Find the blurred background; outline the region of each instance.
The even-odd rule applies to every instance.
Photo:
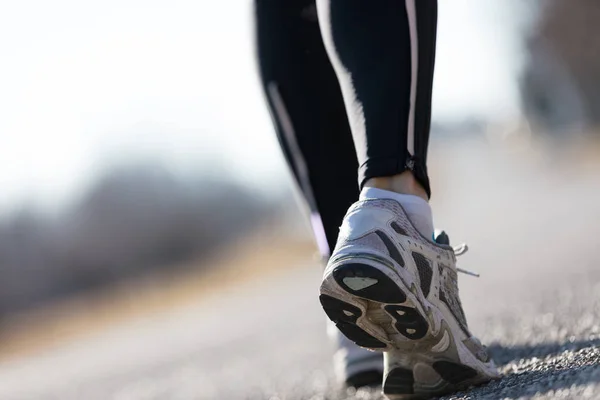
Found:
[[[292,260],[318,271],[319,264],[306,219],[272,129],[258,81],[254,60],[251,1],[174,0],[170,1],[108,0],[101,2],[27,0],[0,4],[0,135],[0,360],[24,359],[131,319],[202,301],[206,294],[282,268]],[[559,173],[567,181],[584,171],[597,171],[600,112],[600,4],[595,0],[457,0],[440,2],[437,63],[434,96],[431,166],[440,223],[453,221],[451,206],[463,204],[463,215],[479,209],[481,200],[444,201],[475,192],[499,190],[510,193],[537,185],[545,176]],[[591,175],[580,187],[598,190],[598,180]],[[501,177],[481,188],[477,182],[490,177]],[[516,190],[510,185],[516,174],[522,181]],[[493,220],[493,210],[483,216]],[[471,165],[481,166],[476,175]]]

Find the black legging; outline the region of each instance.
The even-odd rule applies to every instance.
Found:
[[[297,181],[313,213],[321,218],[328,249],[333,249],[341,222],[347,209],[358,197],[359,190],[367,180],[373,177],[389,176],[410,170],[430,195],[426,164],[430,123],[431,93],[434,63],[437,13],[437,0],[255,0],[257,48],[261,78],[281,146]],[[323,236],[317,223],[316,236]]]

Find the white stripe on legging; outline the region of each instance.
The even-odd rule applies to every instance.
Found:
[[[299,186],[305,197],[306,201],[312,205],[316,209],[311,211],[310,220],[319,251],[324,258],[329,257],[331,250],[329,247],[323,223],[320,214],[318,213],[316,201],[309,178],[309,170],[299,145],[296,138],[296,133],[289,114],[276,83],[270,82],[267,86],[267,91],[273,105],[274,110],[278,117],[281,125],[282,132],[288,145],[289,154],[291,159],[290,161],[294,166],[296,171]]]
[[[405,0],[407,15],[408,17],[411,49],[411,76],[410,99],[410,106],[407,130],[407,148],[410,155],[415,155],[415,131],[415,112],[418,72],[418,45],[417,22],[415,0]]]

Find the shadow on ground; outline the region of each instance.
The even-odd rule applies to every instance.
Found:
[[[600,339],[592,339],[560,343],[545,343],[530,345],[504,346],[497,343],[489,346],[490,353],[503,374],[502,378],[485,386],[465,392],[452,395],[447,399],[466,398],[520,398],[524,396],[555,394],[562,389],[581,386],[593,384],[600,384]]]
[[[575,352],[587,348],[600,346],[600,337],[595,339],[570,341],[565,343],[544,343],[527,345],[505,346],[496,343],[488,346],[488,350],[497,365],[501,367],[513,362],[525,359],[538,358],[544,358],[550,356],[557,355],[566,351],[570,351]]]

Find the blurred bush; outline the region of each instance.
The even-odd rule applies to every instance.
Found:
[[[265,215],[269,205],[254,196],[247,190],[233,184],[206,181],[192,182],[177,179],[165,169],[154,164],[115,168],[102,176],[79,201],[58,215],[48,216],[27,208],[0,223],[0,316],[30,307],[51,299],[108,284],[146,272],[162,268],[172,268],[183,261],[207,256],[222,246],[246,233]]]

